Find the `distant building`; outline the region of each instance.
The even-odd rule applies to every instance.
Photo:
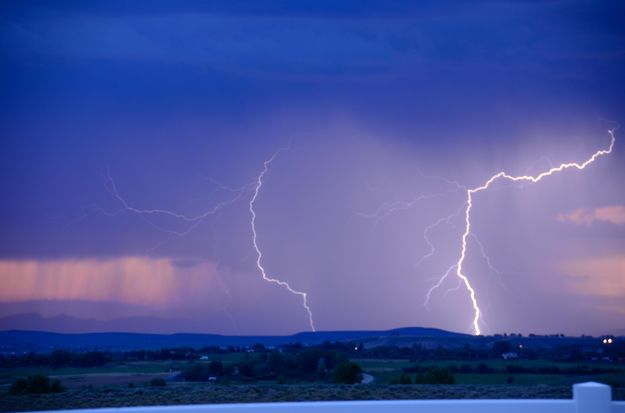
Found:
[[[518,359],[519,357],[518,353],[516,352],[506,352],[508,353],[504,353],[501,355],[504,360],[513,359]]]

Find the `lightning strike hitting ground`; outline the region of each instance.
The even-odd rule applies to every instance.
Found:
[[[264,167],[260,174],[258,175],[253,195],[249,203],[249,210],[252,218],[250,223],[253,236],[253,245],[257,255],[256,264],[259,271],[264,281],[278,285],[283,287],[292,294],[300,296],[302,298],[303,306],[307,313],[310,327],[313,332],[316,331],[314,323],[313,314],[308,304],[307,293],[293,289],[287,282],[268,276],[265,269],[262,264],[263,254],[258,244],[256,226],[257,215],[254,208],[256,200],[263,185],[263,178],[269,170],[269,166],[283,149],[280,149],[270,158],[264,162]]]
[[[505,179],[514,182],[521,182],[536,183],[544,178],[553,174],[567,169],[574,168],[580,170],[584,169],[598,158],[611,153],[615,142],[614,129],[608,131],[611,138],[608,148],[596,151],[592,156],[582,163],[563,163],[556,167],[552,167],[546,171],[533,176],[529,175],[514,176],[510,175],[504,171],[499,172],[488,179],[483,185],[473,188],[467,190],[467,194],[465,214],[465,228],[462,238],[462,245],[459,259],[457,263],[450,267],[434,286],[427,292],[425,306],[429,302],[430,296],[433,291],[441,286],[444,281],[450,274],[452,270],[456,269],[456,274],[468,291],[474,312],[472,324],[475,335],[481,335],[481,330],[479,325],[481,314],[481,310],[478,303],[475,290],[472,286],[467,275],[463,273],[463,265],[466,257],[467,251],[468,238],[471,233],[471,212],[473,205],[473,195],[486,190],[496,181],[500,179]]]
[[[307,313],[310,327],[312,331],[316,331],[312,312],[308,304],[307,293],[293,289],[287,282],[268,276],[262,264],[263,255],[258,244],[256,226],[256,213],[254,206],[263,185],[263,179],[269,170],[269,166],[284,148],[277,151],[272,157],[265,161],[263,169],[253,182],[237,188],[226,186],[210,178],[207,178],[221,190],[235,194],[231,198],[218,203],[211,208],[197,215],[189,215],[159,208],[143,209],[132,206],[121,195],[108,169],[106,175],[108,183],[107,188],[111,194],[122,206],[120,210],[113,212],[109,212],[101,208],[94,209],[108,216],[116,216],[124,212],[128,212],[138,215],[147,223],[159,231],[172,236],[183,237],[193,230],[208,217],[215,214],[223,208],[241,199],[246,192],[251,191],[252,196],[249,202],[249,210],[252,217],[251,224],[253,239],[253,245],[257,255],[256,265],[265,281],[282,286],[291,293],[302,297],[303,306]],[[187,223],[187,227],[181,231],[165,228],[148,218],[152,216],[166,216]],[[169,238],[155,245],[152,249],[157,248],[169,240]],[[229,291],[221,279],[220,280],[225,292],[229,295]]]

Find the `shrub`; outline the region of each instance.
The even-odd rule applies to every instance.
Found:
[[[9,394],[14,395],[26,394],[28,391],[28,387],[26,379],[18,379],[10,386],[9,390]]]
[[[420,384],[455,384],[455,379],[452,372],[446,369],[434,367],[427,370],[427,372],[418,374],[415,380],[415,383]]]
[[[12,395],[17,395],[31,393],[35,394],[52,393],[56,393],[64,391],[64,389],[59,380],[50,380],[49,377],[42,375],[33,375],[35,376],[30,376],[26,379],[17,379],[10,387],[8,392]]]
[[[185,381],[208,381],[209,373],[207,365],[203,364],[193,364],[183,372],[184,377]]]
[[[58,380],[52,380],[50,386],[50,391],[53,393],[59,393],[64,391],[65,390],[61,384],[62,383]]]
[[[252,378],[256,376],[257,375],[256,368],[256,363],[255,361],[250,359],[251,360],[243,360],[238,363],[238,368],[240,375],[248,378]]]
[[[208,367],[208,371],[210,375],[210,376],[214,376],[218,377],[223,375],[224,373],[224,369],[222,363],[219,361],[211,361]]]
[[[166,386],[166,381],[162,378],[153,378],[150,382],[150,386],[155,387],[161,387]]]
[[[33,376],[29,376],[27,380],[28,384],[28,393],[49,393],[51,390],[50,381],[49,377],[42,375],[35,375]]]
[[[399,379],[399,384],[405,385],[406,384],[412,384],[412,380],[411,377],[406,374],[402,374]]]

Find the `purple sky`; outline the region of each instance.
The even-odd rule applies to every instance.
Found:
[[[427,292],[460,257],[467,189],[477,187],[502,169],[512,175],[536,174],[564,162],[582,162],[611,143],[608,131],[625,120],[625,31],[619,18],[625,11],[621,2],[446,2],[359,1],[329,2],[271,0],[256,2],[236,0],[128,3],[27,1],[0,4],[0,50],[3,72],[0,82],[0,191],[0,329],[107,330],[241,334],[284,334],[311,329],[301,296],[262,279],[253,242],[250,205],[264,163],[283,147],[268,167],[254,203],[257,242],[268,277],[287,282],[295,292],[304,292],[318,330],[385,329],[403,326],[430,326],[471,333],[473,311],[467,290],[453,271],[424,307]],[[500,182],[474,196],[464,270],[475,290],[482,313],[481,332],[596,334],[625,329],[625,152],[621,130],[615,130],[615,148],[582,171],[567,170],[530,185]]]

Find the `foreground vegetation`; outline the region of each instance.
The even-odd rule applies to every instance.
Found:
[[[613,388],[613,399],[625,400],[625,349],[621,343],[608,347],[574,347],[522,349],[511,341],[501,340],[486,348],[467,347],[427,349],[417,346],[399,348],[394,346],[367,348],[357,343],[328,343],[310,347],[294,344],[271,349],[260,345],[249,348],[224,348],[208,347],[201,349],[180,348],[151,351],[111,352],[92,350],[82,352],[58,350],[45,354],[30,353],[0,357],[0,410],[10,411],[176,404],[264,402],[330,400],[489,398],[570,398],[572,383],[592,380],[610,384]],[[503,359],[502,354],[509,355],[515,349],[515,358]]]
[[[231,385],[223,386],[204,383],[173,383],[163,387],[100,387],[68,389],[65,393],[36,395],[10,396],[6,393],[0,393],[0,410],[5,411],[49,410],[57,409],[188,404],[267,402],[337,400],[443,399],[468,398],[572,398],[571,386],[528,385],[352,385],[307,384],[287,385]],[[625,400],[625,389],[613,389],[613,399]]]

